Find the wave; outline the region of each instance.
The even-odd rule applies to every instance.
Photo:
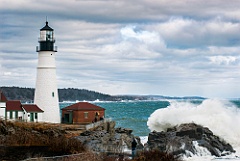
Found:
[[[97,100],[83,100],[79,101],[81,100],[69,101],[65,101],[59,102],[59,104],[70,103],[72,104],[80,102],[84,102],[99,103],[132,103],[137,102],[135,103],[142,102],[157,102],[161,101],[168,102],[172,101],[174,99],[158,99],[150,100],[152,99],[146,100],[116,100],[110,101],[95,99]],[[200,100],[198,99],[191,99],[192,101],[196,100]]]
[[[212,132],[231,144],[233,147],[238,149],[240,146],[240,125],[239,127],[240,121],[240,109],[230,102],[226,100],[212,99],[206,99],[200,104],[195,104],[188,102],[170,101],[170,105],[166,108],[159,109],[152,113],[148,119],[147,124],[150,130],[161,131],[166,131],[167,128],[182,124],[183,123],[189,123],[193,122],[195,123],[209,128]]]

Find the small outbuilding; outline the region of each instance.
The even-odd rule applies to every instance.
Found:
[[[86,102],[78,102],[78,103],[68,106],[62,109],[62,121],[63,123],[76,124],[86,124],[94,122],[96,122],[103,119],[105,116],[105,109],[96,105]]]
[[[5,118],[6,112],[6,105],[7,99],[3,93],[2,92],[1,90],[0,93],[0,118]]]
[[[7,99],[1,90],[0,92],[0,103],[5,103],[2,105],[0,105],[0,107],[4,106],[5,107],[6,106],[5,102],[7,102]]]
[[[42,114],[44,111],[40,109],[37,105],[33,104],[24,104],[23,106],[24,112],[25,110],[24,114],[25,112],[24,120],[32,122],[38,122],[39,120],[39,115],[41,119],[42,118]]]

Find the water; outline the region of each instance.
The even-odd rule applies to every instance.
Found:
[[[238,152],[232,156],[225,157],[225,160],[236,160],[236,155],[240,157],[240,100],[232,100],[230,101],[226,100],[209,99],[205,100],[168,100],[146,101],[133,101],[111,102],[98,102],[100,101],[90,102],[106,109],[105,114],[105,118],[110,118],[116,122],[116,127],[121,127],[133,129],[133,134],[137,136],[141,136],[146,143],[146,137],[150,131],[154,130],[159,131],[165,130],[166,128],[184,123],[194,122],[201,125],[208,127],[215,134],[223,138],[228,142],[233,145],[234,149]],[[202,152],[201,156],[196,156],[189,158],[184,158],[187,160],[217,160],[219,159],[224,160],[224,158],[215,158],[211,156],[199,147],[196,147]],[[60,107],[64,107],[70,105],[69,103],[60,103]]]
[[[106,118],[110,118],[115,121],[116,121],[116,127],[121,127],[133,129],[133,134],[137,136],[147,136],[150,131],[150,129],[148,129],[147,122],[150,115],[156,110],[160,108],[165,108],[169,105],[170,105],[168,101],[133,101],[113,102],[101,102],[97,101],[95,102],[90,102],[93,104],[97,105],[106,109],[105,112],[105,116]],[[62,103],[61,102],[60,107],[62,107],[70,105],[69,103]]]

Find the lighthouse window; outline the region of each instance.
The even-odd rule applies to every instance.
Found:
[[[53,39],[53,32],[49,31],[47,31],[46,34],[47,40],[48,40],[52,41]]]
[[[52,97],[54,97],[54,92],[52,92]]]
[[[46,31],[40,31],[40,40],[42,41],[46,41]]]

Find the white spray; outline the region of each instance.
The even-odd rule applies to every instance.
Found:
[[[183,123],[189,123],[193,122],[209,128],[214,134],[222,138],[233,146],[233,147],[238,149],[240,146],[240,109],[238,108],[228,101],[215,99],[208,99],[203,101],[200,105],[193,104],[188,102],[178,102],[176,101],[170,102],[170,104],[167,108],[159,109],[152,113],[148,120],[147,124],[150,130],[161,131],[165,131],[166,128],[182,124]]]

